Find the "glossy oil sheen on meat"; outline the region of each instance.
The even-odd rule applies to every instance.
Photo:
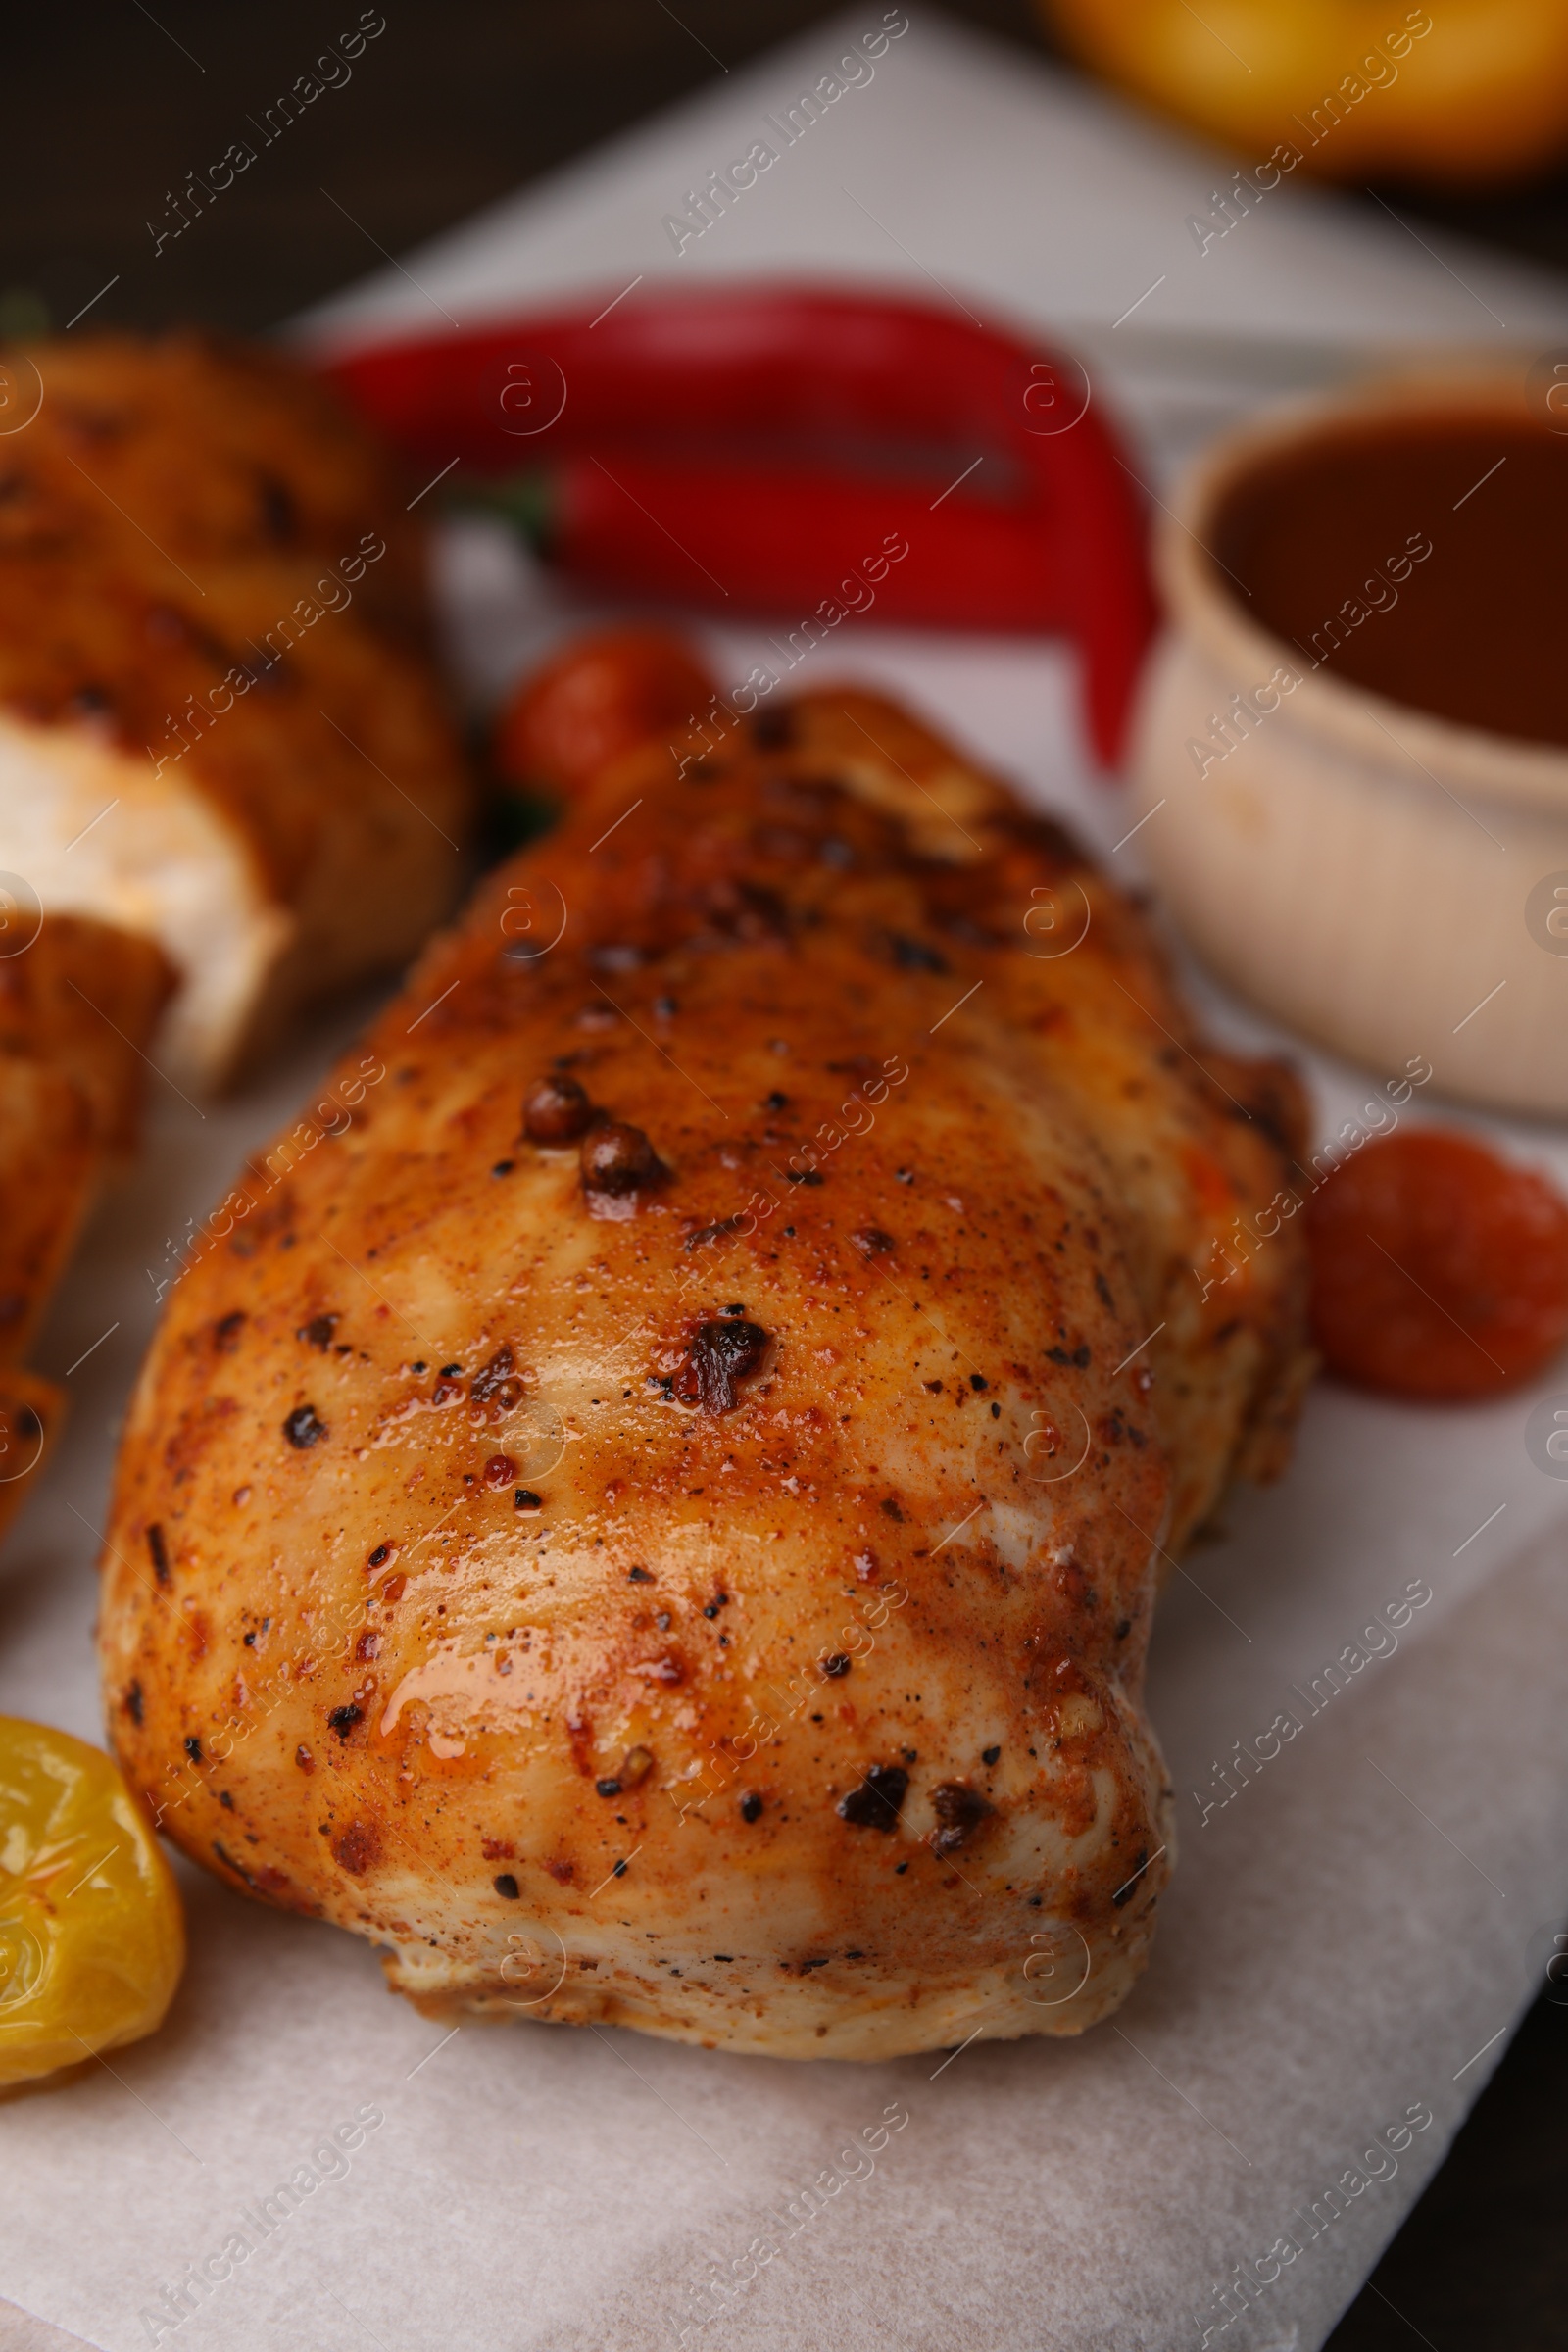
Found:
[[[1228,1248],[1284,1184],[1299,1106],[1287,1073],[1220,1055],[1193,1031],[1143,919],[1063,837],[890,705],[842,692],[805,698],[693,761],[653,744],[607,773],[550,842],[496,873],[338,1075],[353,1113],[335,1134],[298,1126],[220,1203],[153,1348],[128,1424],[107,1553],[101,1646],[116,1745],[170,1833],[234,1886],[374,1938],[396,1985],[430,2007],[599,2022],[780,2056],[878,2057],[986,2035],[1078,2032],[1118,2004],[1144,1963],[1172,1854],[1170,1796],[1141,1692],[1156,1583],[1232,1477],[1277,1467],[1303,1376],[1300,1251],[1289,1222],[1262,1248]]]

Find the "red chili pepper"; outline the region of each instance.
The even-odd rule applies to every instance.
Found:
[[[478,332],[378,346],[334,360],[325,371],[419,466],[462,466],[468,479],[511,485],[499,501],[570,577],[596,587],[773,614],[856,605],[895,621],[996,630],[1067,630],[1081,648],[1089,733],[1100,758],[1114,762],[1154,618],[1140,503],[1115,440],[1075,365],[1008,334],[905,299],[770,288],[648,297],[510,318]]]
[[[639,594],[736,601],[745,608],[807,615],[826,598],[906,625],[962,625],[977,630],[1044,632],[1064,625],[1061,595],[1047,566],[1039,531],[1024,515],[999,503],[952,498],[933,511],[928,484],[877,483],[858,473],[730,462],[707,465],[606,442],[591,455],[564,458],[556,467],[518,477],[502,503],[538,551],[581,580]]]

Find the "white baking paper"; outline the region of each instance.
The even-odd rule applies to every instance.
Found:
[[[641,2352],[641,2347],[1026,2352],[1316,2347],[1427,2180],[1544,1971],[1568,1904],[1568,1493],[1526,1426],[1568,1366],[1533,1394],[1467,1411],[1431,1412],[1317,1390],[1289,1477],[1231,1505],[1225,1537],[1195,1551],[1161,1602],[1150,1697],[1179,1792],[1181,1854],[1150,1975],[1117,2019],[1078,2043],[995,2043],[873,2068],[734,2059],[605,2031],[432,2026],[385,1991],[370,1949],[327,1928],[265,1911],[187,1870],[192,1963],[166,2031],[56,2090],[0,2103],[6,2352],[52,2343],[22,2311],[112,2352],[155,2342],[229,2352],[368,2343],[384,2352]],[[427,293],[464,317],[564,285],[678,267],[938,274],[1045,326],[1073,315],[1101,327],[1163,270],[1164,326],[1273,330],[1326,343],[1502,332],[1568,337],[1568,304],[1544,281],[1445,245],[1461,286],[1394,225],[1366,237],[1334,201],[1289,188],[1222,253],[1182,253],[1185,215],[1213,181],[1215,159],[921,17],[769,182],[690,254],[659,256],[661,210],[881,12],[852,15],[431,252],[343,308],[336,324],[426,320]],[[100,1213],[37,1353],[74,1401],[68,1438],[0,1561],[0,1706],[98,1737],[92,1571],[118,1420],[182,1235],[354,1029],[345,1008],[237,1102],[199,1109],[159,1087],[142,1164]],[[1139,878],[1119,796],[1086,776],[1062,650],[858,628],[812,656],[816,676],[867,676],[907,694]],[[470,527],[444,542],[444,601],[469,691],[482,699],[571,617],[492,536]],[[1158,339],[1119,378],[1157,468],[1215,393],[1214,363],[1185,409]],[[1328,1133],[1383,1080],[1306,1056]],[[1237,1044],[1288,1042],[1192,974],[1211,1021]],[[744,676],[767,632],[705,629],[721,675]],[[1568,1182],[1563,1133],[1484,1123]],[[851,185],[908,251],[902,262],[832,194]],[[1245,401],[1253,379],[1221,367],[1217,396]]]

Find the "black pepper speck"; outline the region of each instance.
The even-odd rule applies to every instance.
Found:
[[[618,1198],[661,1184],[669,1175],[646,1132],[628,1124],[611,1122],[589,1132],[579,1152],[584,1190]]]
[[[932,1803],[938,1825],[927,1839],[934,1853],[945,1855],[966,1844],[982,1823],[995,1809],[981,1793],[960,1782],[940,1785],[932,1793]]]
[[[692,1333],[683,1364],[674,1377],[673,1394],[683,1401],[698,1404],[704,1411],[720,1414],[732,1411],[739,1400],[738,1382],[759,1368],[768,1348],[768,1334],[754,1323],[724,1319],[704,1322]]]
[[[900,1814],[907,1790],[909,1777],[907,1771],[897,1765],[873,1765],[868,1768],[861,1786],[841,1798],[836,1809],[840,1817],[853,1826],[869,1828],[890,1835],[897,1828]]]
[[[595,1113],[588,1095],[577,1081],[561,1073],[542,1078],[530,1089],[523,1105],[524,1134],[535,1144],[560,1145],[578,1140],[593,1121]]]

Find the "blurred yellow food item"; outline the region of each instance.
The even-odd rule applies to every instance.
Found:
[[[0,2087],[27,2081],[152,2033],[163,2020],[184,1965],[184,1930],[180,1900],[172,1873],[138,1805],[110,1756],[66,1734],[12,1717],[0,1717]]]
[[[1304,169],[1338,180],[1385,176],[1448,186],[1499,185],[1537,172],[1568,143],[1568,0],[1446,0],[1441,9],[1407,8],[1396,0],[1040,0],[1047,23],[1084,62],[1126,90],[1256,161],[1268,160],[1279,145],[1292,148]]]

